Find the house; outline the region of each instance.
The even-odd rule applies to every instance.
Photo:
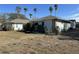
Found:
[[[2,30],[2,25],[5,21],[4,20],[0,18],[0,30]]]
[[[76,22],[76,29],[78,29],[79,31],[79,22]]]
[[[5,28],[6,26],[7,30],[12,30],[19,31],[23,30],[23,25],[28,23],[29,21],[29,19],[28,18],[24,19],[17,18],[15,19],[11,20],[13,21],[8,21],[4,23],[3,24]]]
[[[59,28],[59,32],[63,31],[64,29],[66,31],[71,27],[74,27],[75,28],[74,26],[76,25],[74,24],[73,23],[75,23],[75,21],[71,21],[65,20],[60,19],[54,16],[45,16],[47,17],[43,17],[38,20],[34,21],[31,22],[33,23],[37,23],[42,25],[42,23],[45,29],[45,32],[50,33],[54,32],[57,26]],[[72,26],[72,25],[72,24],[74,25]]]
[[[75,29],[76,27],[76,20],[70,20],[71,24],[71,28]]]

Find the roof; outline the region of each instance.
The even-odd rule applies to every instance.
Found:
[[[42,21],[49,20],[57,19],[57,17],[53,16],[47,16],[37,19],[39,18],[36,19],[34,18],[30,21],[33,22],[38,22]]]
[[[39,22],[51,20],[55,20],[61,22],[70,23],[70,21],[68,20],[64,20],[58,17],[53,16],[49,15],[51,16],[46,16],[36,20],[36,19],[31,20],[31,22]]]
[[[39,21],[43,21],[50,20],[56,20],[62,22],[70,23],[70,21],[69,20],[65,20],[58,18],[60,17],[50,16],[45,16],[47,17],[43,17],[39,19]]]
[[[57,17],[53,16],[49,15],[51,16],[46,16],[39,19],[42,20],[48,20],[55,19],[59,19]]]
[[[18,18],[17,16],[19,16],[20,19],[25,19],[29,20],[26,16],[22,14],[13,13],[12,13],[5,14],[8,16],[8,20],[12,20]]]
[[[71,23],[69,22],[71,21],[67,20],[58,19],[58,21],[67,23]]]
[[[30,21],[26,19],[15,19],[9,22],[16,23],[28,23]]]

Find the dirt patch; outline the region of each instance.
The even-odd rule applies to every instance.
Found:
[[[21,32],[9,31],[1,31],[0,34],[0,53],[9,54],[46,54],[61,53],[65,53],[63,54],[68,53],[79,53],[79,41],[73,39],[72,41],[69,36],[56,35],[55,37],[55,35],[51,35],[50,37],[50,35],[40,34],[27,34],[29,33],[26,34]],[[63,38],[64,40],[60,40],[59,38]],[[69,39],[71,40],[66,40]],[[65,37],[66,39],[64,39]]]

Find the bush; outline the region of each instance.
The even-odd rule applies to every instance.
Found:
[[[34,23],[32,27],[33,31],[33,32],[44,33],[45,31],[44,32],[44,27],[43,26],[38,24],[39,23],[35,23],[35,25]]]
[[[24,32],[30,32],[31,30],[31,25],[32,24],[28,23],[23,26]]]
[[[43,26],[38,24],[39,23],[34,23],[31,27],[31,24],[29,23],[26,24],[22,27],[24,28],[24,32],[33,32],[40,33],[44,33],[45,31],[44,32],[44,27]]]
[[[3,31],[7,31],[7,29],[5,25],[2,29]]]
[[[68,30],[69,31],[73,31],[74,30],[71,26]]]
[[[40,33],[44,33],[45,31],[44,32],[44,27],[42,25],[38,25],[38,32]]]

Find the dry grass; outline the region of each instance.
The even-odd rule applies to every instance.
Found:
[[[12,53],[16,54],[14,53],[19,54],[24,54],[28,53],[29,55],[29,53],[34,54],[38,53],[36,54],[42,54],[40,53],[45,54],[60,53],[79,53],[79,41],[75,40],[67,40],[71,38],[67,36],[62,36],[64,37],[68,37],[66,41],[66,39],[64,40],[62,40],[58,39],[63,37],[59,35],[55,36],[55,35],[48,36],[50,35],[38,34],[27,34],[20,32],[7,31],[5,32],[6,31],[1,31],[0,34],[0,53],[4,53],[5,55],[5,53],[14,54]]]

